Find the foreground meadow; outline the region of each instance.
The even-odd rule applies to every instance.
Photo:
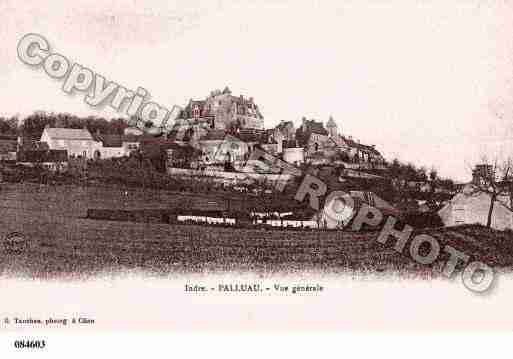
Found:
[[[85,220],[86,208],[163,208],[192,206],[206,199],[196,196],[160,191],[125,190],[102,187],[44,186],[29,184],[4,185],[0,193],[1,235],[5,244],[0,247],[0,270],[3,275],[47,279],[59,277],[86,278],[91,276],[130,271],[144,272],[160,275],[175,273],[224,272],[287,273],[311,271],[330,273],[354,272],[385,273],[393,272],[408,275],[437,276],[448,257],[442,255],[439,261],[429,267],[414,264],[408,256],[397,253],[390,246],[376,242],[377,232],[314,231],[310,232],[289,230],[240,229],[192,225],[178,225]],[[443,228],[428,231],[443,244],[449,244],[473,257],[499,268],[508,269],[513,265],[513,236],[473,225],[449,229]],[[5,237],[18,231],[27,245],[17,252],[6,250]]]

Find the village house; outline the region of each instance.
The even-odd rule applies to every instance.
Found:
[[[246,155],[249,151],[250,144],[244,142],[232,136],[227,136],[223,130],[211,130],[199,140],[197,147],[202,153],[201,161],[206,165],[231,163],[235,161],[243,161]]]
[[[133,134],[113,135],[106,135],[98,132],[93,136],[87,129],[55,128],[50,128],[48,125],[43,132],[40,141],[42,143],[46,143],[50,150],[63,150],[67,151],[68,156],[73,158],[100,159],[116,158],[128,156],[133,152],[139,149],[141,140],[143,136]]]
[[[302,119],[302,124],[296,131],[296,139],[299,145],[305,148],[305,153],[308,158],[313,154],[321,151],[325,148],[329,138],[327,130],[324,128],[323,123],[313,120],[308,120],[305,118]]]
[[[229,163],[231,168],[238,170],[248,170],[246,163],[253,151],[257,148],[262,149],[268,153],[277,156],[281,155],[282,151],[282,141],[280,135],[271,130],[267,130],[248,128],[235,128],[231,130],[210,128],[196,124],[192,124],[188,121],[190,123],[183,122],[186,127],[177,127],[169,134],[168,138],[179,145],[188,145],[200,151],[200,156],[191,163],[191,167],[196,168],[212,168],[217,165],[218,169],[225,168]],[[274,138],[278,135],[278,139]]]
[[[114,158],[128,156],[132,153],[138,150],[140,146],[142,136],[126,134],[120,135],[105,135],[98,133],[94,135],[95,141],[101,142],[102,146],[95,152],[95,159],[108,158]]]
[[[291,141],[284,144],[283,153],[282,157],[285,162],[298,166],[305,162],[305,152],[304,148],[299,146],[295,142],[297,141]]]
[[[316,164],[325,164],[337,160],[342,160],[347,162],[365,164],[377,165],[385,162],[383,157],[380,152],[376,150],[375,146],[371,146],[362,144],[358,141],[353,140],[352,136],[346,137],[341,135],[337,125],[331,116],[325,128],[322,122],[313,120],[302,119],[302,125],[297,129],[295,137],[296,141],[296,147],[303,147],[305,160],[307,163]]]
[[[101,142],[95,140],[91,134],[87,129],[53,128],[46,126],[41,136],[40,142],[43,142],[47,144],[50,150],[66,150],[69,157],[77,157],[90,159],[95,158],[99,158],[100,149],[102,146]]]
[[[491,199],[490,195],[472,184],[468,184],[461,192],[456,195],[437,212],[445,226],[452,226],[466,224],[476,224],[487,225],[489,211],[491,203]],[[511,201],[509,195],[505,195],[499,197],[494,203],[492,215],[491,227],[500,230],[509,229],[513,229],[513,213],[511,210]]]

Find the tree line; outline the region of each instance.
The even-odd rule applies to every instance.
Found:
[[[39,139],[43,131],[46,126],[68,128],[86,128],[93,134],[98,132],[109,135],[121,135],[128,126],[127,120],[120,118],[113,118],[109,120],[101,117],[92,116],[82,117],[67,113],[56,113],[40,111],[36,111],[21,121],[15,116],[9,118],[5,117],[0,117],[0,133],[10,135],[20,135],[24,137],[35,139]]]
[[[403,185],[408,186],[408,182],[417,182],[430,183],[433,188],[437,186],[445,188],[449,190],[453,190],[455,186],[453,179],[440,177],[436,169],[432,167],[429,171],[425,166],[417,167],[411,163],[404,163],[395,158],[389,163],[388,173],[391,179],[394,179]]]

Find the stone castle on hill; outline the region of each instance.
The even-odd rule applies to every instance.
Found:
[[[220,90],[212,91],[210,95],[204,100],[190,100],[181,114],[179,118],[185,120],[192,120],[198,122],[206,122],[210,128],[220,130],[228,130],[234,128],[264,130],[264,119],[259,110],[258,105],[254,103],[253,98],[244,98],[242,95],[238,96],[233,96],[229,88],[227,87],[221,92]]]
[[[184,144],[191,143],[203,153],[198,162],[200,167],[218,164],[228,161],[245,161],[255,148],[260,148],[271,154],[296,165],[304,163],[316,164],[331,163],[336,160],[346,162],[376,164],[384,164],[384,158],[373,146],[365,145],[349,136],[342,136],[334,119],[330,117],[326,124],[319,121],[304,118],[297,129],[292,121],[282,121],[274,128],[264,129],[264,118],[258,106],[252,97],[234,96],[227,86],[223,91],[215,90],[204,100],[190,100],[178,118],[175,127],[168,137],[178,143]],[[222,145],[226,135],[231,135],[232,144],[229,149]]]

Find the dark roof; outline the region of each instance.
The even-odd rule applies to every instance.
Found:
[[[29,162],[33,163],[44,162],[67,162],[67,150],[28,150],[26,151],[20,151],[18,154],[18,162]]]
[[[269,138],[269,134],[266,130],[252,129],[241,129],[236,135],[241,141],[248,142],[252,142],[267,143]]]
[[[294,148],[298,147],[298,143],[297,140],[284,140],[283,143],[283,148]]]
[[[344,141],[348,144],[348,146],[359,149],[360,150],[370,152],[376,155],[381,156],[380,152],[378,151],[372,146],[361,144],[351,139],[341,136]]]
[[[41,142],[37,140],[33,140],[28,138],[23,138],[22,145],[20,150],[22,151],[37,150],[49,150],[49,145],[45,142]]]
[[[362,145],[364,149],[365,149],[370,152],[376,155],[381,156],[381,153],[374,148],[373,146],[363,145]]]
[[[140,141],[139,141],[142,146],[152,146],[157,145],[164,146],[174,144],[172,145],[177,145],[175,141],[168,139],[164,136],[158,136],[144,135],[146,136],[141,136]]]
[[[133,135],[111,135],[97,134],[93,137],[98,141],[101,141],[104,147],[121,147],[124,142],[139,142],[141,141],[143,136]]]
[[[122,145],[121,136],[119,135],[96,135],[94,136],[96,140],[102,142],[103,146],[106,147],[121,147]]]
[[[147,135],[141,137],[140,144],[140,149],[142,153],[146,156],[151,157],[160,155],[162,151],[169,149],[179,149],[180,145],[174,141],[163,136],[155,136]]]

